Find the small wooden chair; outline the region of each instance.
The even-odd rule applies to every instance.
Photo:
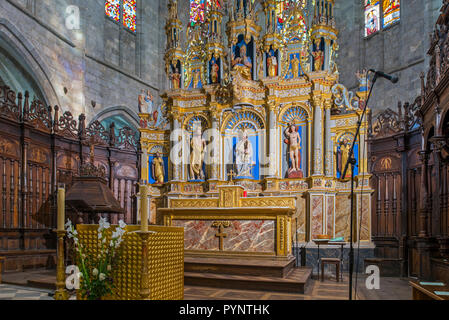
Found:
[[[0,285],[2,282],[2,276],[3,268],[3,264],[5,260],[5,257],[0,257]]]
[[[338,258],[322,258],[320,259],[321,269],[321,281],[324,281],[324,266],[327,265],[335,265],[336,267],[336,279],[338,283],[340,279],[340,272],[341,260]]]

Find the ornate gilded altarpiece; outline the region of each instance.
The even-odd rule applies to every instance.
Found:
[[[178,15],[176,0],[170,0],[166,28],[168,40],[165,58],[168,90],[163,94],[163,112],[168,124],[166,128],[146,126],[141,128],[141,144],[144,157],[141,180],[151,185],[151,199],[160,210],[160,216],[156,216],[156,209],[152,213],[155,222],[176,208],[220,208],[220,186],[240,186],[245,194],[242,201],[251,203],[251,207],[261,207],[265,198],[294,197],[294,212],[288,219],[292,242],[308,242],[320,235],[349,238],[350,181],[341,176],[363,107],[369,85],[365,71],[357,74],[360,84],[356,93],[350,92],[340,83],[336,59],[338,52],[338,33],[333,15],[334,0],[255,1],[244,0],[212,1],[206,10],[204,23],[191,23],[185,31]],[[363,122],[360,136],[355,148],[357,164],[354,174],[356,178],[357,234],[363,242],[370,242],[371,189],[369,184],[370,176],[367,170],[367,123]],[[156,151],[160,152],[166,164],[166,172],[164,184],[155,184],[151,169]],[[204,232],[217,232],[217,227],[232,233],[231,227],[220,226],[222,220],[204,219],[210,226]],[[238,157],[238,149],[243,145],[249,151],[243,163]],[[194,153],[200,145],[203,152],[200,165]],[[218,247],[222,238],[218,236],[213,239]],[[174,157],[184,159],[181,163],[173,162]],[[217,250],[234,250],[226,247],[226,237],[224,247]],[[180,41],[179,36],[185,34],[186,38]],[[293,146],[292,137],[299,143]],[[142,114],[142,119],[152,115]]]

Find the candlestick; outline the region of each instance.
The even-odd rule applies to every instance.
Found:
[[[56,231],[58,240],[57,245],[57,274],[56,289],[54,299],[57,300],[69,300],[69,295],[66,289],[65,278],[64,250],[64,238],[66,233],[63,229]],[[58,194],[59,196],[59,191]]]
[[[57,204],[58,209],[57,216],[57,229],[58,231],[62,231],[64,230],[65,220],[65,188],[63,187],[58,187]]]
[[[141,231],[144,232],[148,232],[148,190],[146,185],[142,185],[140,186],[141,212]]]

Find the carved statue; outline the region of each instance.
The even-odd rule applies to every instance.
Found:
[[[145,92],[146,91],[142,90],[138,97],[138,107],[139,113],[146,113],[148,108],[147,104],[145,100]]]
[[[299,68],[300,62],[296,55],[295,54],[291,60],[292,70],[293,78],[295,78],[299,77]]]
[[[179,71],[179,68],[176,68],[174,72],[170,75],[170,78],[172,82],[172,85],[173,89],[179,89],[180,87],[181,75]]]
[[[314,58],[314,63],[315,71],[321,71],[324,63],[324,52],[320,50],[318,50],[312,53],[312,54]]]
[[[339,143],[339,147],[337,149],[337,168],[338,172],[342,175],[347,162],[348,161],[349,153],[351,147],[351,143],[346,139],[345,139]],[[342,178],[346,178],[351,177],[352,173],[352,169],[351,166],[349,166],[345,177],[339,177]]]
[[[247,56],[247,48],[245,44],[243,44],[240,48],[240,57],[235,57],[235,53],[232,54],[232,64],[233,68],[239,72],[242,76],[244,78],[248,80],[251,80],[252,76],[251,77],[252,65],[251,59]]]
[[[164,162],[159,152],[157,152],[155,157],[152,162],[152,174],[153,178],[156,182],[156,184],[163,184],[164,182]]]
[[[252,144],[249,140],[247,131],[244,129],[242,133],[242,139],[237,143],[236,150],[236,155],[237,175],[240,177],[252,177],[252,168],[254,164],[253,160],[253,149]]]
[[[289,146],[289,150],[290,166],[288,172],[288,178],[303,178],[303,173],[300,168],[301,164],[301,152],[300,154],[301,146],[301,137],[298,131],[297,127],[294,123],[290,123],[288,127],[284,133],[285,138],[285,143]]]
[[[267,60],[268,69],[268,73],[269,77],[273,77],[277,76],[277,72],[278,64],[276,56],[275,56],[273,51],[270,51],[269,56]]]
[[[220,69],[218,64],[217,64],[215,60],[212,64],[211,71],[211,80],[213,84],[214,84],[218,83],[219,75],[219,71]]]
[[[201,128],[199,125],[194,132],[194,134],[191,140],[190,171],[190,176],[192,180],[203,180],[204,178],[203,166],[204,152],[206,144],[205,140],[202,137],[202,133]]]
[[[193,88],[200,88],[200,82],[201,78],[200,75],[200,71],[201,70],[198,69],[194,70],[193,75]]]

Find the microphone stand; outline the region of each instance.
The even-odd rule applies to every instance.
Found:
[[[355,137],[348,155],[348,159],[341,177],[340,179],[344,181],[346,176],[347,170],[349,169],[349,165],[351,165],[351,192],[350,215],[350,241],[349,264],[349,300],[353,299],[353,294],[352,289],[353,283],[354,261],[353,234],[354,235],[354,213],[355,208],[354,201],[354,172],[355,166],[357,162],[354,156],[354,150],[360,131],[363,120],[367,110],[368,103],[372,93],[373,88],[378,78],[378,74],[375,72],[372,82],[368,96],[361,116],[358,122]]]

